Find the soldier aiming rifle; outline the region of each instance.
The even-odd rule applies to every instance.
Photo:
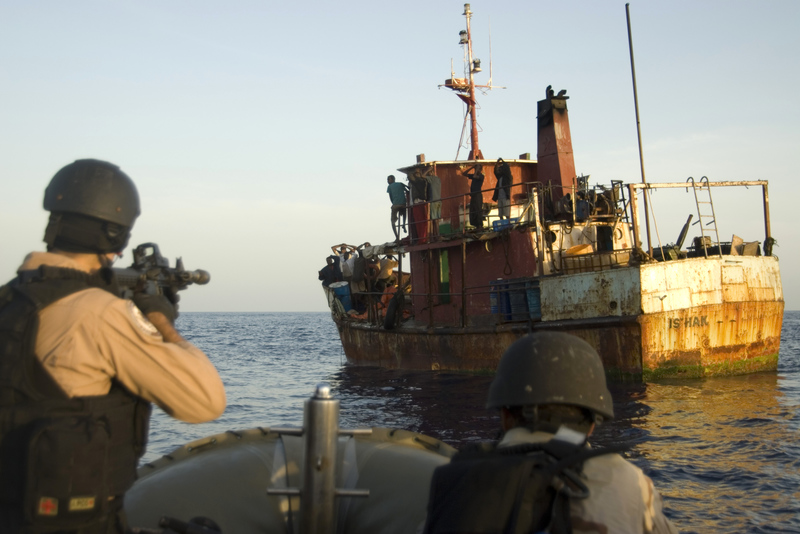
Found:
[[[135,480],[137,464],[145,449],[151,402],[171,416],[186,422],[205,422],[219,417],[227,404],[223,384],[208,356],[183,338],[175,328],[177,291],[192,283],[208,282],[208,273],[184,271],[181,262],[171,270],[153,243],[137,247],[132,268],[115,270],[110,267],[127,245],[132,227],[141,210],[135,183],[114,164],[86,158],[67,165],[55,175],[45,191],[44,208],[51,213],[45,233],[47,251],[28,254],[14,279],[0,289],[0,528],[5,533],[38,532],[101,534],[124,533],[123,495]]]

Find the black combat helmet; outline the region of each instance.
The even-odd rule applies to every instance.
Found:
[[[528,335],[516,341],[505,351],[499,363],[495,378],[490,387],[487,404],[487,408],[545,405],[569,405],[585,408],[596,414],[608,419],[613,418],[613,405],[611,395],[607,387],[603,364],[596,350],[584,340],[569,334],[553,332],[542,332]]]
[[[55,174],[45,192],[43,205],[51,214],[44,241],[51,247],[71,252],[97,253],[120,252],[127,244],[131,229],[140,212],[139,196],[133,181],[115,165],[104,161],[89,159],[81,159],[64,167]]]

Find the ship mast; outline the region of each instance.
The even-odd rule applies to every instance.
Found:
[[[473,54],[471,34],[471,22],[472,12],[468,3],[463,6],[466,19],[466,29],[459,32],[460,39],[459,44],[465,46],[464,58],[467,77],[457,79],[451,65],[451,78],[445,81],[443,86],[455,91],[457,96],[468,106],[468,111],[465,117],[461,140],[459,144],[459,151],[463,143],[464,134],[468,120],[470,125],[470,150],[468,160],[484,159],[479,147],[477,115],[476,89],[485,89],[502,88],[491,85],[491,76],[488,85],[476,85],[474,78],[475,73],[482,72],[480,59],[474,59]],[[455,158],[458,159],[458,152]]]
[[[480,71],[480,63],[478,60],[477,69],[473,60],[473,55],[471,35],[471,25],[470,23],[472,14],[469,3],[464,5],[465,10],[463,14],[466,18],[467,44],[469,79],[469,100],[468,104],[469,108],[471,129],[471,148],[468,159],[471,160],[483,159],[483,156],[479,148],[477,122],[477,110],[475,92],[474,73]]]

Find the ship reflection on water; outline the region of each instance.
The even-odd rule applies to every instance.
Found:
[[[760,532],[800,532],[800,520],[797,516],[800,480],[800,430],[796,398],[786,398],[784,389],[792,385],[775,372],[723,378],[638,384],[611,384],[616,418],[597,428],[591,441],[600,447],[619,443],[631,447],[626,455],[652,478],[665,499],[668,514],[684,532],[735,531]],[[329,378],[342,404],[342,427],[386,426],[401,427],[436,437],[457,447],[472,441],[487,441],[499,437],[499,416],[484,407],[491,377],[346,366]]]
[[[600,435],[610,442],[615,441],[615,426],[620,424],[632,434],[630,444],[636,445],[630,457],[649,474],[669,500],[668,505],[677,523],[692,524],[697,531],[800,532],[800,520],[797,515],[800,479],[800,453],[797,399],[787,399],[784,389],[786,382],[778,373],[762,373],[746,376],[703,380],[649,384],[633,396],[619,395],[619,413],[623,420],[610,424]]]
[[[382,426],[403,428],[436,437],[456,447],[470,441],[483,441],[497,437],[499,426],[498,414],[485,409],[486,395],[492,377],[450,373],[392,370],[373,367],[361,367],[347,366],[335,375],[331,381],[341,402],[342,426]]]

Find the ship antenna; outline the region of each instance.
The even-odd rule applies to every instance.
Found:
[[[473,160],[484,159],[479,147],[478,133],[476,89],[482,90],[490,90],[494,88],[506,88],[492,85],[491,38],[490,42],[490,78],[487,85],[476,85],[474,78],[475,73],[482,72],[480,60],[473,58],[471,31],[471,22],[472,12],[468,3],[463,6],[466,19],[466,30],[459,31],[460,39],[459,44],[464,46],[465,78],[456,78],[451,62],[451,78],[441,85],[455,91],[457,96],[467,105],[467,111],[465,117],[456,157],[457,161],[469,122],[471,148],[468,159]]]
[[[468,100],[471,128],[471,148],[468,159],[471,160],[484,159],[480,150],[478,140],[477,111],[477,103],[475,93],[475,89],[474,76],[475,72],[480,72],[480,62],[475,63],[473,59],[473,55],[471,33],[471,20],[472,14],[469,3],[464,4],[464,16],[466,17],[467,39],[467,47],[468,61],[467,66],[469,75],[468,79],[469,85]]]
[[[492,57],[491,34],[491,26],[490,17],[489,20],[489,44],[490,62],[489,76],[488,85],[490,90],[492,87],[492,81],[493,77],[492,70]]]

